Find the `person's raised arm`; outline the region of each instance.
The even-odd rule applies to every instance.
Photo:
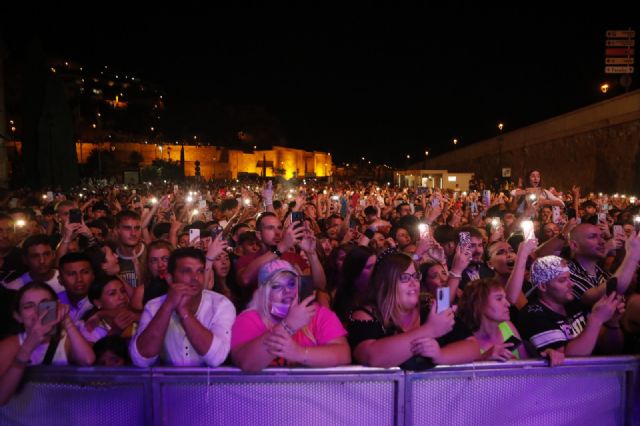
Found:
[[[508,301],[519,309],[526,305],[527,300],[522,291],[525,276],[527,261],[529,257],[535,250],[537,246],[537,239],[530,239],[532,240],[522,241],[519,245],[518,250],[514,266],[506,285],[506,295]]]
[[[278,257],[275,253],[268,251],[252,261],[244,268],[238,271],[239,284],[242,286],[248,286],[256,279],[259,269],[266,263]],[[285,230],[282,240],[277,245],[277,249],[280,253],[284,253],[290,250],[295,244],[299,242],[302,237],[305,229],[301,227],[298,228],[293,226],[292,222]]]
[[[310,265],[311,273],[313,280],[314,288],[319,289],[326,289],[326,275],[318,256],[316,248],[316,239],[305,221],[304,230],[304,236],[299,245],[306,255]]]
[[[588,318],[584,330],[575,338],[569,341],[566,347],[565,354],[568,356],[590,356],[594,349],[598,340],[602,326],[611,319],[616,311],[618,303],[615,292],[610,295],[602,297],[593,307],[592,311]]]

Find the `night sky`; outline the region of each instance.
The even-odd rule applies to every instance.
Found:
[[[452,6],[435,8],[426,6],[401,9],[328,10],[310,9],[270,10],[262,9],[195,11],[189,16],[170,10],[163,16],[147,14],[142,18],[122,14],[117,17],[56,20],[35,25],[16,20],[5,25],[4,37],[9,49],[9,61],[19,58],[27,39],[35,34],[42,38],[48,54],[76,60],[95,68],[105,65],[134,74],[163,88],[167,95],[163,123],[167,134],[177,138],[196,134],[205,140],[212,138],[224,117],[223,111],[233,106],[259,106],[279,121],[279,128],[290,147],[330,151],[337,163],[352,161],[364,155],[377,162],[403,166],[406,154],[423,160],[425,148],[433,155],[452,149],[453,137],[465,145],[496,135],[498,121],[505,122],[506,132],[624,92],[615,84],[606,96],[599,91],[599,85],[606,80],[614,84],[618,78],[604,75],[605,30],[633,28],[639,31],[637,10],[624,10],[623,3],[607,3],[613,12],[566,11],[544,7],[521,9]],[[639,87],[636,78],[631,89]]]

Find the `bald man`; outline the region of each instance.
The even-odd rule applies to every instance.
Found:
[[[591,306],[605,294],[606,282],[611,275],[607,271],[603,270],[599,264],[607,255],[607,248],[602,230],[597,226],[585,223],[576,226],[569,234],[569,244],[572,259],[569,263],[570,277],[573,284],[572,290],[576,299],[587,306]],[[615,274],[618,280],[618,294],[624,294],[629,286],[633,273],[640,258],[640,238],[635,235],[627,240],[625,258]]]

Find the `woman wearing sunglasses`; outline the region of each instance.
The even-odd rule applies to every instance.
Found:
[[[454,331],[454,310],[449,308],[437,314],[435,303],[430,303],[420,295],[420,274],[415,264],[407,254],[393,253],[384,257],[376,267],[372,280],[372,295],[370,304],[353,311],[348,322],[349,339],[355,361],[367,366],[388,368],[397,366],[409,370],[424,370],[438,364],[454,364],[471,362],[480,356],[478,341],[467,333]]]

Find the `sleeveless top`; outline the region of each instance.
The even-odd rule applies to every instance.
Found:
[[[69,365],[65,348],[66,341],[67,337],[66,333],[62,332],[60,339],[52,360],[51,365]],[[48,348],[48,343],[41,343],[31,354],[29,360],[29,365],[41,365],[43,361]],[[20,345],[22,345],[26,339],[26,332],[20,332],[18,335]]]

